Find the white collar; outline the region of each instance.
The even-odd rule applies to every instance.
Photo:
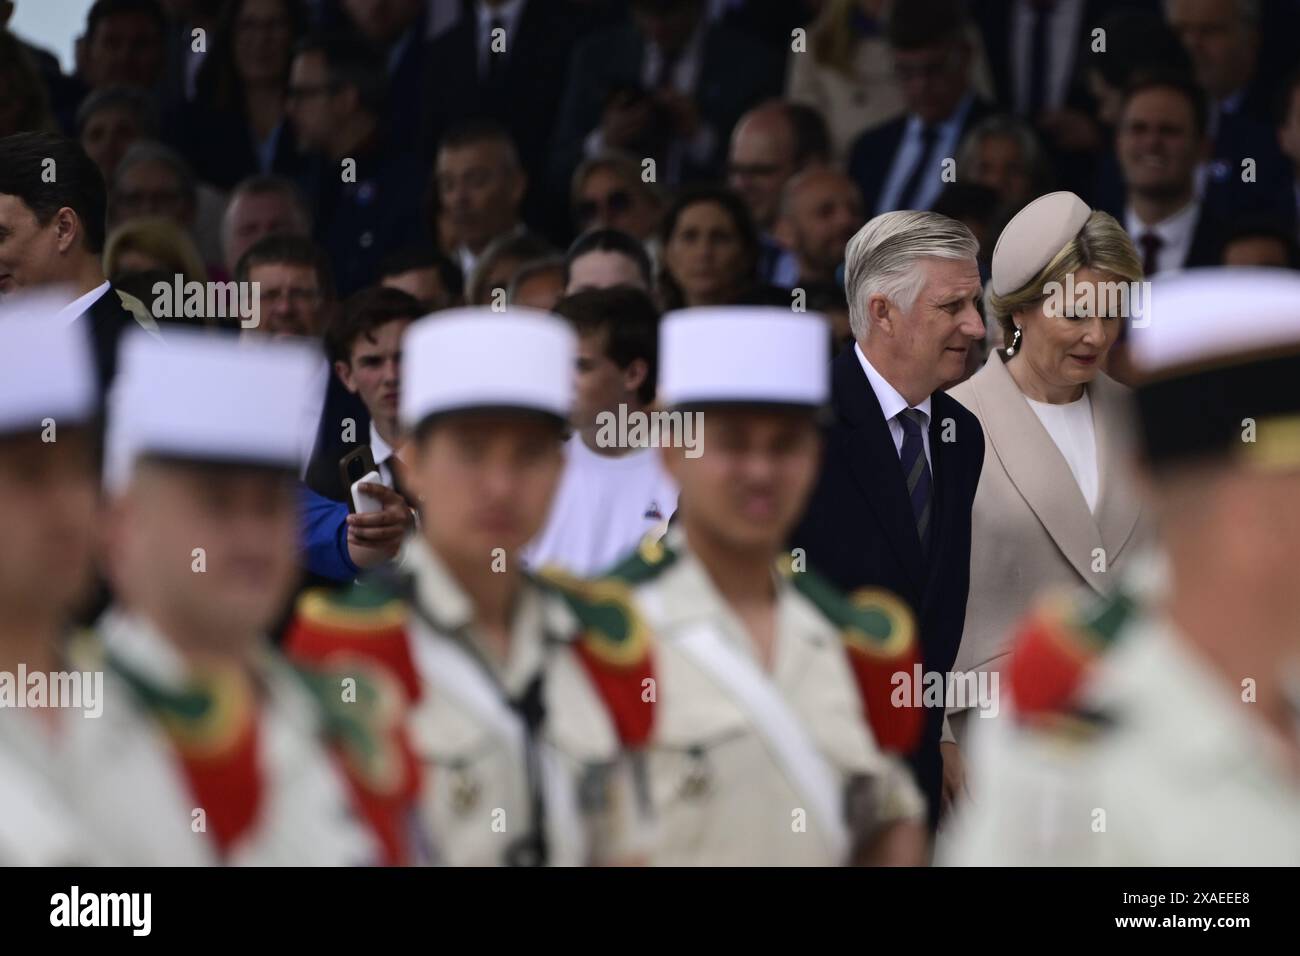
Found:
[[[1200,200],[1194,199],[1179,211],[1154,224],[1147,225],[1140,220],[1130,204],[1126,209],[1126,229],[1136,243],[1144,233],[1151,232],[1158,236],[1166,246],[1177,244],[1190,235],[1199,216],[1201,205]]]
[[[55,317],[54,321],[69,324],[82,316],[105,294],[110,290],[110,284],[106,279],[102,284],[79,297],[59,311]]]
[[[931,396],[927,396],[922,402],[915,406],[910,406],[906,399],[873,367],[866,357],[859,344],[855,343],[854,350],[880,405],[886,421],[892,420],[901,412],[910,407],[914,407],[925,415],[927,426],[931,417]]]
[[[372,418],[370,425],[370,436],[369,443],[374,461],[378,464],[382,464],[394,454],[394,450],[380,435]]]

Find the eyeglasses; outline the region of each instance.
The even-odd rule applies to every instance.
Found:
[[[625,190],[615,190],[601,198],[583,200],[575,205],[575,214],[578,221],[585,224],[599,217],[606,217],[623,213],[631,209],[632,201],[631,194]]]

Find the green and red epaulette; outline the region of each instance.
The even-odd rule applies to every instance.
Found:
[[[411,864],[413,857],[410,825],[420,787],[420,766],[406,729],[407,701],[403,699],[404,692],[385,669],[354,658],[345,668],[300,663],[295,670],[319,705],[326,743],[345,776],[354,804],[384,849],[384,863],[397,866]]]
[[[284,642],[285,653],[297,661],[345,668],[348,660],[359,660],[379,666],[399,683],[409,703],[419,700],[421,685],[409,644],[407,632],[408,608],[400,597],[388,589],[369,583],[361,583],[341,591],[314,589],[306,592],[299,600]]]
[[[677,553],[664,542],[664,536],[656,531],[645,534],[634,550],[608,570],[597,576],[601,579],[612,579],[620,581],[630,586],[635,586],[653,579],[676,562],[678,557]]]
[[[1092,597],[1084,599],[1062,593],[1049,596],[1029,614],[1019,627],[1013,642],[1007,673],[1011,698],[1017,716],[1027,720],[1066,713],[1074,708],[1079,688],[1095,663],[1113,644],[1137,608],[1133,600],[1120,592],[1103,600]]]
[[[830,583],[811,571],[792,572],[787,557],[779,566],[782,573],[790,577],[798,591],[810,600],[839,630],[862,700],[863,708],[878,744],[883,750],[900,754],[909,754],[921,740],[925,716],[923,708],[893,705],[892,697],[898,673],[912,674],[913,666],[921,660],[914,615],[906,603],[891,592],[882,589],[864,588],[846,596]]]
[[[634,748],[646,744],[653,729],[654,673],[648,626],[633,604],[631,590],[624,581],[613,578],[586,581],[548,567],[537,575],[538,582],[561,598],[572,613],[580,629],[574,647],[590,679],[605,703],[624,746]]]
[[[225,855],[256,826],[265,789],[264,772],[259,760],[259,723],[255,692],[247,676],[234,667],[212,666],[192,671],[184,689],[172,689],[155,684],[110,654],[105,661],[124,681],[153,716],[171,744],[196,806],[202,810],[204,831],[210,834],[220,855]]]

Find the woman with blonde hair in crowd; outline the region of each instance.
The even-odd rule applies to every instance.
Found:
[[[981,371],[949,392],[978,418],[985,433],[985,460],[973,508],[970,589],[962,641],[954,671],[997,673],[1004,664],[1016,623],[1046,589],[1083,586],[1103,595],[1113,590],[1144,536],[1139,502],[1130,473],[1129,390],[1106,374],[1107,356],[1143,277],[1140,260],[1129,237],[1111,215],[1091,209],[1073,192],[1054,192],[1030,202],[1005,227],[993,253],[990,306],[1003,334],[1005,349],[993,351]],[[950,711],[944,746],[945,797],[954,798],[963,787],[962,758],[955,745],[965,746],[972,722],[969,709]]]

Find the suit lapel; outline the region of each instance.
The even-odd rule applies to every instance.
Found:
[[[897,556],[913,581],[918,595],[922,593],[925,585],[925,569],[915,522],[898,453],[881,407],[853,349],[850,345],[837,358],[833,369],[835,406],[841,421],[834,433],[856,484],[875,514]]]
[[[1104,374],[1099,374],[1088,390],[1092,401],[1094,431],[1096,435],[1099,478],[1099,491],[1096,520],[1106,552],[1108,564],[1113,562],[1132,536],[1141,512],[1140,502],[1133,490],[1134,476],[1130,473],[1129,464],[1132,460],[1131,439],[1127,425],[1131,415],[1126,390]]]
[[[1058,547],[1086,582],[1100,593],[1105,585],[1104,577],[1091,571],[1093,550],[1103,546],[1097,524],[1065,459],[1005,367],[998,353],[994,351],[983,369],[971,379],[988,445],[994,451],[1010,479]]]

